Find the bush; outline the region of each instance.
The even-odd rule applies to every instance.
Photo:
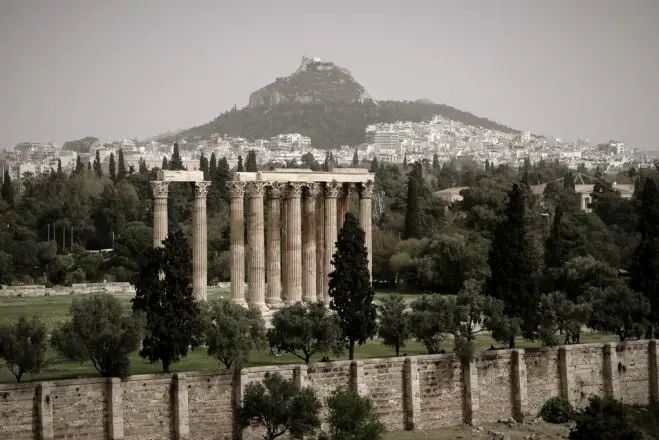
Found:
[[[328,413],[327,422],[329,426],[329,432],[321,434],[318,440],[378,440],[382,439],[385,432],[385,426],[381,423],[371,400],[367,397],[363,397],[353,391],[339,388],[335,390],[327,401]]]
[[[576,426],[570,431],[569,440],[642,440],[644,436],[641,431],[633,427],[623,403],[610,399],[603,399],[599,397],[592,397],[588,406],[575,414]]]
[[[573,407],[567,399],[560,397],[553,397],[544,403],[539,415],[545,422],[558,424],[567,422],[572,419],[574,412]]]

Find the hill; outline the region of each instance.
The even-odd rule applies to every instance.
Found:
[[[164,142],[176,139],[209,139],[213,134],[244,137],[249,139],[266,138],[282,133],[300,133],[310,137],[313,145],[320,148],[331,148],[343,145],[357,145],[365,141],[365,129],[367,125],[380,122],[412,121],[419,122],[437,115],[469,125],[507,132],[517,132],[517,130],[444,104],[436,104],[426,99],[415,101],[374,101],[364,87],[355,81],[349,71],[332,63],[304,57],[301,66],[290,76],[280,79],[250,94],[249,105],[242,109],[233,109],[205,124],[182,131],[175,136],[163,137]]]

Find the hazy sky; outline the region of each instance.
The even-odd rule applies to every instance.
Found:
[[[596,142],[620,137],[628,147],[659,149],[655,134],[659,116],[659,0],[406,0],[333,0],[329,1],[297,0],[108,0],[0,0],[0,147],[10,148],[19,141],[64,141],[92,135],[106,141],[133,136],[143,137],[207,122],[232,105],[245,106],[250,92],[296,69],[304,52],[346,66],[375,99],[408,99],[429,98],[523,130],[571,139],[586,135]]]

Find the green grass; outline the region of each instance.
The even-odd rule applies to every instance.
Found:
[[[75,296],[68,295],[64,296],[32,297],[20,298],[16,297],[0,298],[0,323],[14,323],[19,316],[36,316],[48,322],[51,327],[58,322],[67,319],[69,308]],[[90,363],[78,364],[59,357],[55,352],[50,351],[50,364],[38,374],[24,376],[25,381],[96,376],[97,372]],[[203,348],[190,353],[187,358],[173,365],[172,371],[218,371],[223,369],[219,362],[208,356]],[[301,363],[300,359],[292,355],[271,356],[268,350],[252,353],[248,366],[252,366]],[[390,348],[382,345],[381,341],[371,341],[356,349],[356,358],[370,358],[391,357],[395,352]],[[152,374],[161,372],[161,364],[151,364],[135,354],[131,361],[131,374]],[[409,341],[408,345],[400,352],[411,356],[426,354],[425,346],[415,341]],[[586,334],[582,336],[582,343],[616,341],[615,337],[610,335]],[[483,334],[477,338],[476,350],[484,350],[493,345],[501,347],[487,335]],[[220,298],[229,298],[228,289],[209,288],[208,297],[210,301]],[[6,367],[0,365],[0,382],[13,382],[14,378]],[[521,348],[537,346],[537,343],[519,340],[517,345]],[[118,297],[128,311],[131,303],[129,297]],[[420,294],[404,294],[404,298],[409,302],[421,296]],[[447,341],[443,348],[449,353],[452,349],[452,342]],[[375,296],[382,298],[393,293],[379,291]],[[319,354],[311,360],[318,363],[324,354]]]

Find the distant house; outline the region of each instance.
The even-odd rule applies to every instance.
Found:
[[[470,188],[465,186],[463,187],[455,187],[449,188],[435,192],[434,195],[439,198],[449,203],[458,202],[463,200],[463,198],[460,194],[461,191]]]

